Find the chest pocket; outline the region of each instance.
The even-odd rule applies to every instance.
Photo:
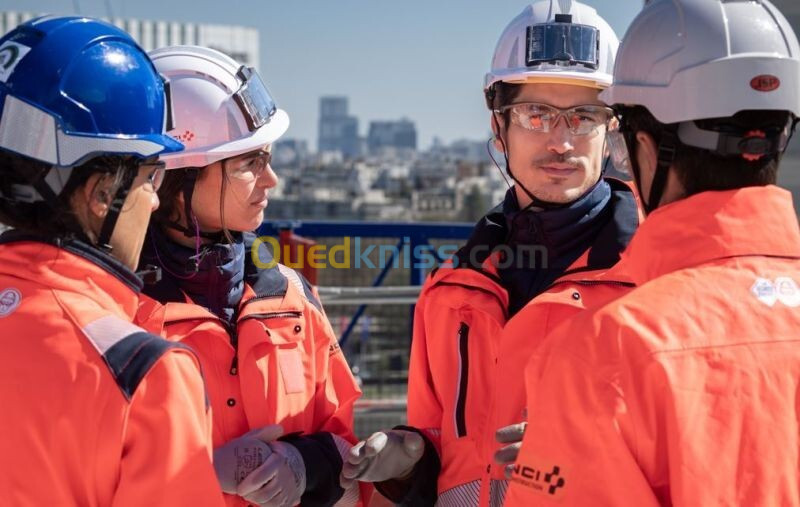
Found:
[[[306,392],[306,373],[312,366],[306,363],[305,345],[306,336],[305,322],[300,311],[285,311],[260,314],[248,316],[248,319],[255,319],[259,321],[255,325],[262,328],[264,340],[259,350],[253,351],[257,357],[257,362],[272,364],[280,375],[283,394],[294,394]]]

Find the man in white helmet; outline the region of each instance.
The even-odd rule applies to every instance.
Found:
[[[800,112],[800,45],[785,18],[769,1],[653,0],[634,20],[619,51],[613,84],[602,96],[618,110],[631,166],[648,215],[620,261],[606,276],[630,278],[637,286],[619,299],[582,313],[548,335],[530,363],[525,375],[530,417],[519,458],[514,466],[506,505],[800,505],[800,436],[798,432],[800,379],[800,233],[790,194],[774,185],[779,163]]]
[[[408,426],[380,432],[352,448],[343,475],[373,482],[386,497],[406,505],[501,505],[506,486],[502,466],[494,465],[495,429],[524,420],[524,393],[521,381],[501,386],[496,383],[503,327],[532,312],[533,316],[552,311],[551,323],[583,308],[592,298],[576,299],[563,285],[568,279],[585,280],[615,264],[638,223],[636,202],[631,187],[604,177],[605,136],[613,113],[597,96],[610,83],[614,57],[618,44],[616,35],[594,9],[578,2],[547,0],[530,5],[514,18],[501,35],[484,87],[497,149],[505,155],[507,174],[515,183],[502,202],[479,222],[466,246],[427,280],[416,308],[409,378]],[[519,347],[507,352],[522,365],[549,322],[535,317]],[[499,406],[508,407],[509,417],[494,417]],[[506,431],[501,433],[503,441],[517,440]]]

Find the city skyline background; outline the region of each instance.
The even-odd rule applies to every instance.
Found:
[[[527,4],[516,0],[427,2],[411,0],[402,3],[361,0],[290,2],[236,0],[223,4],[175,0],[165,3],[146,0],[0,0],[0,9],[64,15],[134,18],[146,20],[228,24],[256,28],[259,32],[259,68],[277,102],[291,116],[291,126],[285,137],[305,139],[313,150],[317,148],[320,97],[345,96],[349,98],[349,113],[359,119],[359,136],[367,137],[370,121],[409,119],[416,125],[419,148],[429,148],[435,136],[447,143],[460,139],[484,140],[489,138],[488,114],[482,98],[482,84],[498,37],[505,26]],[[598,10],[620,37],[642,6],[642,0],[583,0]]]

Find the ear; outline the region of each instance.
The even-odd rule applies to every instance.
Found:
[[[500,113],[492,112],[491,122],[490,122],[492,131],[494,136],[493,143],[494,149],[501,153],[505,151],[504,143],[501,139],[501,137],[504,133],[500,126],[500,121],[502,118]]]
[[[651,178],[657,165],[658,149],[655,140],[649,133],[642,131],[638,131],[635,136],[637,143],[635,154],[642,176],[647,175],[647,179]]]
[[[113,178],[110,175],[101,173],[95,173],[89,177],[83,188],[84,197],[89,209],[90,213],[100,218],[105,217],[107,213],[113,198],[112,193]]]

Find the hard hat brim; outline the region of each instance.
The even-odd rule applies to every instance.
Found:
[[[204,146],[193,150],[189,149],[181,152],[166,154],[159,158],[166,164],[166,169],[172,169],[188,167],[204,167],[220,160],[233,157],[259,149],[274,142],[286,132],[290,123],[288,114],[283,109],[277,109],[275,113],[267,123],[248,136],[237,140],[220,144],[211,148]]]
[[[485,88],[488,88],[495,83],[502,82],[514,84],[541,83],[566,84],[594,88],[601,90],[607,88],[612,83],[612,76],[607,74],[584,72],[569,71],[557,72],[551,71],[533,72],[526,70],[520,70],[515,72],[499,73],[488,73],[485,80]]]

